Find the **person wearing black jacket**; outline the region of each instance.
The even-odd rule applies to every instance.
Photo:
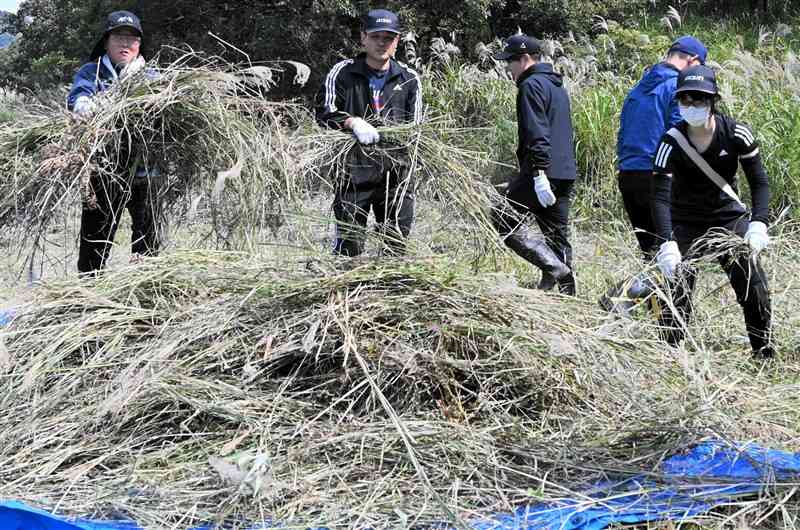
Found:
[[[749,127],[714,110],[720,98],[713,69],[701,65],[685,70],[679,77],[676,95],[683,121],[663,135],[654,160],[654,182],[652,212],[657,234],[664,240],[656,257],[660,270],[670,280],[677,316],[667,307],[661,311],[667,342],[678,344],[684,335],[683,326],[691,315],[693,293],[697,272],[691,265],[681,263],[686,258],[694,259],[707,255],[715,255],[727,275],[742,309],[751,346],[756,357],[773,357],[775,353],[771,340],[771,303],[766,276],[759,262],[758,253],[770,243],[767,231],[770,191],[755,135]],[[721,247],[710,235],[720,231],[732,232],[742,238],[749,248],[748,252],[739,252],[729,246]],[[752,211],[750,216],[737,194],[736,172],[741,164],[751,189]]]
[[[563,84],[561,75],[554,72],[551,64],[540,62],[541,42],[521,34],[509,38],[503,50],[495,55],[496,59],[506,61],[518,88],[517,99],[518,142],[517,155],[520,171],[510,182],[506,192],[505,203],[492,209],[493,222],[509,248],[542,270],[539,288],[549,290],[557,284],[561,293],[574,295],[576,289],[572,266],[572,249],[569,239],[569,211],[577,172],[573,143],[573,131],[569,98]],[[522,222],[529,213],[533,215],[544,235],[546,244],[526,237]]]
[[[379,125],[408,122],[420,123],[422,119],[422,89],[419,74],[393,58],[399,41],[400,25],[397,15],[387,10],[378,9],[368,12],[361,35],[364,52],[355,58],[339,62],[328,73],[318,94],[315,117],[320,125],[334,129],[352,132],[358,142],[348,156],[345,181],[337,183],[333,207],[337,223],[334,253],[347,256],[357,256],[364,251],[365,229],[371,209],[382,233],[388,249],[395,253],[402,253],[413,222],[414,210],[414,188],[407,167],[398,160],[399,156],[385,157],[366,147],[380,142]]]

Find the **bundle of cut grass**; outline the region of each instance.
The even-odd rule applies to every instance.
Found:
[[[188,526],[209,520],[245,528],[245,521],[266,520],[292,527],[415,527],[443,520],[458,524],[534,500],[559,498],[593,478],[655,470],[663,455],[709,435],[794,447],[800,418],[797,385],[774,383],[770,375],[731,355],[698,360],[653,341],[648,331],[633,340],[601,333],[602,316],[580,301],[517,288],[501,276],[478,274],[451,260],[351,261],[344,271],[334,263],[318,263],[316,274],[238,254],[195,252],[148,260],[137,268],[111,271],[94,280],[44,285],[34,302],[0,336],[0,463],[0,497],[17,498],[62,512],[100,517],[129,517],[148,527]],[[751,511],[775,505],[767,497],[741,506]],[[781,498],[787,485],[773,485]]]
[[[373,146],[361,146],[353,135],[340,131],[322,130],[302,138],[299,159],[306,180],[325,182],[330,189],[335,189],[347,183],[349,166],[368,164],[387,171],[391,168],[398,168],[401,193],[413,194],[443,205],[450,219],[450,227],[458,227],[464,239],[470,240],[478,253],[497,243],[498,239],[488,215],[490,205],[500,199],[498,192],[479,171],[492,163],[488,153],[468,146],[468,139],[479,133],[481,129],[457,127],[447,116],[426,118],[421,124],[380,124],[381,141]]]
[[[301,122],[306,118],[298,105],[270,102],[263,97],[271,82],[271,69],[261,66],[238,68],[189,54],[164,68],[140,70],[94,98],[98,109],[89,118],[78,118],[62,111],[19,126],[11,125],[0,128],[0,163],[16,178],[4,179],[0,193],[0,218],[7,224],[21,224],[26,236],[39,237],[59,214],[82,203],[90,205],[103,184],[117,179],[124,188],[129,186],[137,168],[148,169],[157,204],[167,205],[179,197],[198,196],[188,208],[195,214],[201,199],[208,205],[215,233],[228,246],[240,246],[261,229],[277,227],[282,221],[282,211],[300,194],[288,149],[292,139],[286,121]]]

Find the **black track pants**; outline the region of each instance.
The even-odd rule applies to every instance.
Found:
[[[405,252],[405,244],[413,223],[415,200],[413,186],[404,182],[399,185],[388,183],[368,183],[356,186],[350,184],[336,194],[333,204],[333,210],[337,221],[334,253],[346,256],[358,256],[364,251],[365,231],[370,211],[374,213],[378,230],[381,235],[385,250],[394,254],[401,254]]]
[[[651,211],[652,183],[652,172],[626,171],[620,171],[618,175],[618,185],[626,212],[631,223],[640,248],[646,261],[652,260],[656,253],[661,242],[656,234],[655,225],[652,219]]]
[[[771,343],[771,304],[766,274],[763,270],[758,259],[753,260],[747,256],[738,256],[728,253],[719,257],[718,261],[727,275],[743,311],[748,335],[753,350],[757,351]],[[682,255],[686,259],[714,253],[714,248],[709,244],[693,244],[703,237],[715,225],[675,223],[673,227],[674,235]],[[679,267],[679,273],[672,285],[674,304],[684,322],[688,322],[692,312],[692,299],[697,277],[697,270],[691,266]],[[684,331],[679,321],[668,308],[662,308],[661,321],[666,330],[666,339],[676,345],[683,337]],[[720,223],[715,227],[723,227],[741,236],[745,234],[748,224],[748,219],[740,219],[725,223]]]
[[[551,188],[556,198],[556,203],[549,207],[545,207],[539,202],[534,188],[533,177],[518,175],[510,183],[506,193],[506,204],[500,205],[493,210],[493,216],[500,235],[504,237],[518,228],[526,215],[533,215],[549,247],[568,267],[572,268],[573,262],[573,250],[570,243],[569,214],[574,191],[574,180],[558,179],[550,179]]]
[[[79,273],[90,273],[102,269],[107,261],[122,214],[125,209],[129,211],[132,221],[132,243],[131,252],[143,255],[156,255],[158,250],[157,230],[155,220],[155,199],[151,193],[150,179],[146,177],[135,177],[130,185],[119,179],[112,182],[93,180],[93,188],[97,197],[97,207],[89,210],[85,205],[81,217],[81,233],[78,266]]]

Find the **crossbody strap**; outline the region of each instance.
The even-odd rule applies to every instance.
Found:
[[[742,202],[730,184],[714,170],[702,156],[691,145],[681,131],[675,128],[671,128],[667,132],[678,144],[700,170],[726,194],[741,206],[746,209],[746,205]]]

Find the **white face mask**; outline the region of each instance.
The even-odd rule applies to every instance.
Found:
[[[679,111],[682,118],[691,126],[697,127],[704,126],[708,121],[710,114],[710,107],[706,106],[698,108],[697,107],[689,106],[679,105]]]

